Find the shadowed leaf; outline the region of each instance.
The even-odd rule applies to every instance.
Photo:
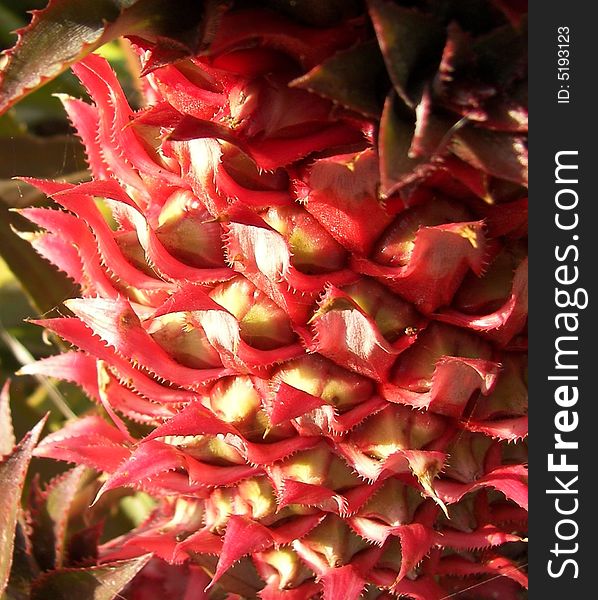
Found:
[[[389,196],[397,188],[403,177],[413,173],[414,168],[419,164],[420,160],[410,158],[408,153],[412,143],[414,132],[414,125],[403,119],[397,112],[395,106],[395,94],[391,93],[387,98],[384,107],[380,124],[379,147],[381,183],[381,192],[383,196]]]
[[[39,569],[32,555],[31,543],[27,537],[26,532],[26,525],[22,516],[17,519],[14,542],[13,561],[10,573],[10,576],[6,590],[6,595],[1,597],[10,600],[29,600],[30,596],[30,586],[31,582],[39,573]]]
[[[75,532],[71,536],[68,542],[67,556],[65,562],[68,566],[90,566],[96,563],[98,556],[98,546],[104,527],[104,521],[100,522]]]
[[[37,506],[32,507],[34,517],[31,536],[34,554],[38,562],[43,569],[50,569],[62,567],[64,560],[67,523],[71,508],[85,476],[85,467],[76,467],[52,480],[43,492],[38,491],[35,498]]]
[[[291,86],[306,89],[334,101],[341,105],[371,117],[379,116],[382,104],[379,92],[380,83],[386,81],[384,63],[377,44],[371,41],[338,53],[313,69],[308,73],[292,82]]]
[[[13,559],[13,552],[16,526],[20,508],[20,502],[25,478],[34,448],[47,418],[45,416],[31,431],[27,433],[15,449],[0,465],[0,593],[4,591],[7,584]]]
[[[397,93],[409,107],[414,108],[418,101],[421,93],[421,84],[425,78],[437,65],[443,45],[443,37],[442,30],[432,18],[420,12],[401,7],[387,0],[369,0],[369,11],[391,80]]]
[[[359,0],[268,0],[268,4],[293,18],[311,25],[325,27],[336,23],[342,19],[353,16],[359,12]]]
[[[237,594],[242,598],[257,598],[257,591],[263,587],[263,582],[259,577],[251,560],[244,558],[237,562],[225,573],[221,577],[216,587],[229,591],[233,594]],[[194,557],[195,562],[211,577],[215,574],[218,557],[205,554],[199,554]]]
[[[113,600],[120,592],[146,564],[152,555],[145,555],[130,560],[111,563],[99,566],[80,569],[61,569],[43,574],[33,584],[30,600],[71,600],[75,598],[83,600]]]
[[[526,186],[527,180],[528,155],[526,141],[523,136],[494,132],[474,127],[466,127],[456,134],[451,145],[452,151],[460,158],[473,166],[494,176]]]
[[[493,85],[505,89],[515,81],[525,78],[527,71],[527,24],[525,18],[518,29],[508,25],[497,28],[485,35],[477,39],[473,46],[473,51],[475,55],[480,76]]]

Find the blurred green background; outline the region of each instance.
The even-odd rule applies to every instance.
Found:
[[[63,299],[76,294],[76,286],[37,255],[15,231],[32,231],[31,225],[16,213],[15,209],[36,205],[48,205],[48,199],[14,177],[25,176],[75,181],[87,178],[84,152],[67,119],[56,93],[86,98],[86,93],[71,72],[67,71],[24,99],[0,118],[0,384],[11,378],[11,393],[17,437],[21,436],[46,410],[51,412],[50,427],[57,425],[64,417],[88,408],[87,402],[73,386],[36,381],[29,377],[15,377],[14,373],[26,361],[56,353],[56,340],[45,339],[40,328],[24,321],[39,315],[50,316],[64,312],[60,305]],[[18,37],[14,31],[27,25],[31,16],[28,11],[43,8],[47,0],[0,0],[0,49],[5,50],[13,46]],[[124,42],[116,41],[103,47],[100,53],[110,61],[117,72],[131,101],[135,104],[135,92],[129,70],[130,52]]]
[[[67,73],[29,96],[0,118],[0,384],[10,377],[13,415],[18,439],[48,409],[51,413],[51,426],[55,426],[71,411],[64,404],[83,409],[86,402],[77,391],[66,386],[37,381],[30,377],[15,377],[14,372],[26,361],[55,353],[55,343],[44,338],[41,328],[23,321],[57,308],[65,294],[76,289],[73,284],[56,272],[27,245],[14,231],[32,229],[13,211],[24,206],[45,204],[45,200],[30,187],[12,178],[26,175],[47,178],[84,176],[85,165],[83,152],[65,117],[59,100],[52,95],[58,92],[79,96],[84,94],[72,74]],[[17,39],[13,31],[26,25],[31,17],[27,10],[43,8],[45,0],[0,0],[0,46],[3,50],[12,46]]]
[[[0,118],[0,387],[10,380],[10,398],[16,437],[20,439],[46,412],[50,413],[46,431],[57,430],[67,418],[97,409],[75,385],[46,379],[14,375],[22,365],[37,359],[58,353],[62,344],[57,338],[45,335],[43,329],[26,321],[40,316],[48,317],[68,314],[61,302],[66,298],[78,295],[77,286],[38,255],[23,238],[35,230],[16,210],[29,206],[51,206],[50,201],[32,187],[13,178],[26,176],[77,182],[88,177],[83,149],[64,113],[56,93],[86,98],[86,93],[71,72],[67,71],[40,89],[26,97]],[[0,51],[12,47],[17,39],[15,30],[27,25],[31,17],[28,11],[43,8],[47,0],[0,0]],[[145,517],[151,505],[143,494],[130,494],[124,501],[113,503],[105,537],[111,537],[129,528]],[[119,40],[103,46],[99,51],[115,68],[132,105],[136,105],[136,92],[131,74],[132,54],[126,42]],[[28,479],[38,474],[42,482],[68,467],[65,463],[33,459]]]

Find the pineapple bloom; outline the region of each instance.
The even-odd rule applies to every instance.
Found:
[[[143,525],[101,546],[102,561],[155,555],[124,593],[128,599],[257,598],[264,600],[390,598],[402,595],[419,600],[437,600],[462,591],[461,598],[517,598],[527,579],[517,564],[526,530],[527,498],[525,438],[527,434],[526,348],[527,293],[525,156],[525,112],[518,102],[525,69],[497,63],[494,86],[487,82],[486,48],[515,30],[504,16],[490,32],[472,33],[456,20],[426,29],[424,15],[381,0],[370,3],[371,22],[360,16],[327,28],[310,27],[264,9],[242,8],[224,13],[207,53],[165,65],[158,47],[140,43],[145,107],[133,112],[106,60],[91,54],[73,69],[91,96],[91,103],[63,96],[63,104],[86,149],[93,180],[76,185],[28,179],[56,202],[56,208],[26,208],[21,213],[41,228],[32,240],[35,249],[80,285],[80,297],[66,301],[70,316],[38,322],[73,346],[71,350],[22,369],[75,382],[102,407],[104,416],[86,415],[42,439],[36,455],[88,466],[105,475],[98,495],[123,486],[149,493],[158,505]],[[420,55],[397,58],[386,31],[388,10],[423,20]],[[369,70],[381,69],[382,87],[363,97],[344,88]],[[355,65],[380,45],[385,62]]]

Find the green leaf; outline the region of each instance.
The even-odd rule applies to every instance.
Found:
[[[115,22],[122,8],[118,0],[98,0],[94,2],[79,2],[68,0],[50,0],[48,7],[42,11],[36,11],[29,26],[20,31],[17,43],[8,54],[8,61],[2,72],[2,78],[0,82],[0,112],[14,104],[18,99],[42,85],[46,81],[55,77],[72,63],[100,45],[108,23]]]
[[[6,457],[0,465],[0,594],[4,592],[10,575],[14,549],[15,529],[20,509],[20,501],[27,471],[35,445],[43,428],[47,417],[44,417],[31,431],[27,433],[11,454]]]
[[[180,57],[197,51],[201,46],[204,37],[211,33],[200,28],[205,4],[197,0],[101,0],[86,1],[77,0],[51,0],[43,11],[34,11],[31,23],[24,29],[20,31],[17,43],[7,54],[7,61],[0,75],[0,115],[21,98],[55,77],[69,66],[105,43],[123,35],[133,35],[151,42],[158,41],[168,48],[172,57]]]
[[[75,599],[88,600],[113,600],[120,592],[147,563],[152,556],[148,554],[134,559],[106,564],[100,566],[78,569],[61,569],[43,574],[33,583],[30,600],[71,600]]]
[[[38,563],[43,570],[48,570],[63,567],[67,526],[72,506],[85,478],[86,468],[80,465],[58,476],[51,481],[43,492],[38,491],[34,494],[31,508],[33,517],[31,540],[33,544],[33,551]]]
[[[419,11],[402,7],[387,0],[369,0],[369,11],[390,78],[398,95],[410,108],[415,108],[421,95],[423,83],[430,75],[434,73],[439,62],[444,44],[444,31],[433,18]]]
[[[327,98],[345,107],[356,111],[370,117],[378,117],[381,111],[383,94],[379,93],[384,83],[388,84],[384,62],[376,41],[370,41],[346,50],[339,52],[301,77],[291,82],[290,86],[305,89]]]

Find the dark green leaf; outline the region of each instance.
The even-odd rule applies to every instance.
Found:
[[[445,115],[442,116],[436,113],[432,104],[431,96],[426,90],[423,95],[421,101],[416,110],[416,121],[415,130],[411,146],[409,151],[409,155],[414,158],[431,158],[446,153],[446,147],[453,129],[457,129],[461,125],[460,121],[455,122],[455,117],[449,118]]]
[[[369,11],[391,80],[397,93],[409,107],[414,108],[418,102],[421,94],[423,82],[434,72],[440,59],[444,43],[443,29],[433,18],[418,11],[402,7],[387,0],[369,0]]]
[[[518,27],[521,23],[522,20],[527,13],[528,7],[528,0],[492,0],[492,3],[503,12],[510,21],[514,27]]]
[[[21,97],[37,88],[47,80],[52,79],[74,62],[100,45],[108,23],[114,23],[123,8],[119,0],[99,0],[92,2],[78,2],[70,0],[50,0],[48,7],[42,11],[35,12],[30,25],[21,32],[17,44],[8,54],[8,61],[1,74],[0,87],[0,112],[11,106]]]
[[[509,25],[502,26],[477,39],[473,46],[473,51],[476,57],[480,75],[485,81],[501,88],[506,88],[516,80],[526,77],[527,69],[527,24],[524,19],[519,30]]]
[[[267,4],[283,12],[295,20],[302,21],[309,25],[320,27],[330,26],[346,18],[354,16],[359,13],[360,3],[358,0],[267,0]]]
[[[385,65],[378,46],[374,40],[356,46],[347,50],[339,52],[301,77],[292,82],[291,86],[306,89],[332,100],[341,105],[370,117],[378,117],[381,111],[382,103],[382,98],[386,90],[380,93],[381,88],[388,82],[385,72]]]
[[[47,418],[45,416],[22,440],[12,453],[6,457],[0,465],[0,595],[4,590],[8,582],[12,564],[15,534],[15,529],[20,509],[20,502],[25,478],[34,448]]]
[[[112,600],[146,564],[152,555],[145,555],[133,559],[111,563],[100,566],[78,569],[61,569],[43,574],[33,584],[30,600],[71,600],[75,599],[88,600]]]
[[[195,52],[202,46],[203,37],[210,34],[201,27],[204,3],[197,0],[177,0],[176,4],[168,0],[98,0],[83,2],[79,0],[50,0],[46,9],[35,13],[29,26],[20,32],[17,44],[8,53],[8,59],[0,75],[0,114],[24,96],[59,74],[72,64],[105,43],[122,35],[133,35],[151,42],[158,42],[170,49],[172,58]]]
[[[414,159],[409,156],[409,151],[414,137],[414,125],[399,115],[396,105],[396,95],[393,91],[386,99],[381,119],[378,145],[380,164],[381,186],[380,193],[382,197],[387,197],[392,194],[403,181],[406,176],[413,176],[415,169],[422,163],[421,159]]]
[[[214,24],[211,19],[218,18],[220,13],[219,8],[226,0],[178,0],[174,2],[170,0],[119,0],[119,4],[126,5],[114,29],[117,35],[111,34],[114,38],[120,35],[133,35],[153,43],[158,43],[173,50],[180,50],[179,57],[205,50],[213,34],[212,28]]]
[[[471,36],[466,32],[462,30],[456,22],[451,22],[447,29],[447,36],[442,58],[437,72],[434,78],[432,88],[435,95],[439,98],[447,94],[453,85],[457,85],[465,79],[465,83],[469,83],[469,73],[467,69],[471,67],[475,60],[472,49],[472,43]]]
[[[218,581],[215,590],[225,590],[231,594],[241,598],[258,598],[258,591],[263,587],[263,583],[258,575],[256,569],[251,560],[246,557],[236,563],[227,571],[222,576]],[[214,574],[218,560],[218,557],[205,554],[196,554],[193,558],[195,563],[200,566],[210,575]],[[231,598],[227,594],[226,598]]]
[[[431,10],[440,17],[443,23],[447,24],[453,22],[458,23],[461,28],[475,35],[482,34],[494,28],[499,24],[503,24],[505,20],[501,11],[494,6],[495,2],[487,0],[428,0]]]
[[[476,168],[496,177],[526,186],[527,182],[528,155],[525,137],[511,134],[487,130],[472,126],[461,129],[454,137],[451,144],[451,150],[460,158]]]

